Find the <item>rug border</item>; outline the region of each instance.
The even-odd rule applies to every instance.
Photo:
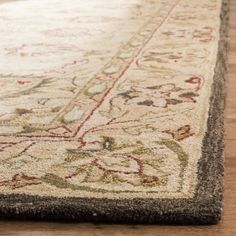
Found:
[[[216,224],[220,219],[222,214],[223,200],[224,153],[224,118],[225,96],[225,79],[227,70],[228,24],[229,0],[222,0],[221,12],[220,37],[218,44],[218,51],[211,92],[210,105],[207,123],[207,130],[204,137],[202,145],[202,156],[198,163],[198,182],[195,195],[192,199],[128,199],[110,199],[65,197],[61,198],[57,197],[46,197],[34,196],[23,194],[0,194],[0,219],[21,219],[63,221],[119,223],[150,223],[173,224]]]

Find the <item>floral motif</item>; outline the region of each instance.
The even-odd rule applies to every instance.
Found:
[[[163,131],[163,132],[171,135],[176,141],[180,141],[193,135],[195,134],[191,131],[191,129],[190,125],[186,125],[181,127],[176,130],[167,130]]]
[[[205,43],[209,42],[215,38],[212,36],[213,28],[209,26],[206,26],[201,29],[195,29],[193,33],[193,38],[196,38],[200,40],[200,41]]]
[[[141,87],[136,87],[134,86],[129,90],[118,95],[122,96],[125,101],[124,103],[127,105],[134,104],[138,105],[147,106],[166,108],[170,105],[176,105],[185,102],[191,102],[196,103],[196,97],[200,96],[195,92],[190,90],[186,90],[180,87],[179,87],[172,83],[168,83],[170,84],[166,84],[155,86],[151,86],[143,88]]]
[[[0,186],[4,186],[10,188],[14,190],[15,189],[21,188],[32,185],[37,185],[41,184],[41,180],[38,178],[33,176],[29,176],[23,173],[18,173],[13,176],[11,180],[8,180],[0,181]]]
[[[54,167],[55,172],[60,176],[61,174],[61,170],[66,168],[68,172],[64,177],[66,179],[73,182],[73,179],[79,179],[80,183],[97,182],[108,183],[113,181],[121,184],[125,182],[135,186],[140,186],[161,185],[166,182],[168,174],[166,174],[160,170],[161,158],[155,157],[155,161],[149,158],[142,160],[139,156],[154,153],[151,149],[145,148],[143,144],[132,145],[126,147],[126,145],[118,146],[113,138],[109,137],[102,137],[103,141],[100,145],[100,149],[83,150],[77,149],[72,149],[68,150],[68,156],[63,164]]]

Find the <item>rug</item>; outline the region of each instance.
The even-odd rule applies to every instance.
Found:
[[[159,0],[98,0],[90,1],[60,0],[30,1],[23,0],[0,3],[0,97],[0,218],[132,223],[207,224],[217,223],[220,219],[222,211],[223,185],[223,141],[224,83],[226,68],[227,31],[228,5],[226,0]]]

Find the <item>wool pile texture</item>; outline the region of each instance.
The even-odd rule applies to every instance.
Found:
[[[0,6],[0,214],[0,218],[127,223],[209,224],[217,223],[221,219],[223,194],[224,104],[224,84],[226,69],[228,5],[227,0],[129,0],[96,0],[91,1],[73,0],[58,0],[32,1],[20,0],[18,1],[4,1]]]

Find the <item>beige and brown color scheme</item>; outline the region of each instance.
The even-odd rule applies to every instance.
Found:
[[[213,0],[129,0],[100,0],[88,1],[64,0],[28,1],[23,0],[0,5],[0,145],[0,217],[88,221],[152,223],[182,223],[205,224],[218,222],[222,210],[223,174],[223,126],[225,59],[226,47],[227,1]]]

